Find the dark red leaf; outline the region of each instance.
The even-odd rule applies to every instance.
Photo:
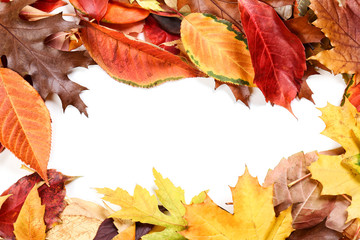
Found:
[[[153,229],[154,225],[150,224],[143,223],[137,222],[136,223],[136,229],[135,236],[135,240],[140,240],[142,236],[146,235],[147,234]]]
[[[149,42],[159,46],[164,49],[174,54],[179,54],[179,50],[173,46],[168,46],[160,45],[165,42],[169,42],[180,39],[180,35],[177,35],[171,34],[162,29],[155,19],[151,16],[149,16],[146,20],[144,28],[144,32],[145,40]]]
[[[5,148],[0,142],[0,153],[4,151],[5,149]]]
[[[108,4],[108,0],[70,0],[70,2],[73,6],[77,8],[77,7],[82,11],[88,15],[92,18],[93,18],[98,22],[103,18],[107,10]]]
[[[178,35],[180,34],[181,22],[181,21],[179,18],[175,17],[167,17],[154,14],[151,14],[151,15],[157,22],[162,29],[171,34]]]
[[[257,0],[238,0],[242,23],[248,40],[248,44],[255,73],[254,83],[258,86],[265,96],[266,100],[284,107],[291,111],[290,103],[297,95],[300,89],[303,74],[306,69],[306,61],[304,48],[298,37],[289,31],[272,7],[264,3]]]
[[[48,12],[52,12],[54,9],[67,5],[67,3],[61,0],[37,0],[36,2],[31,5],[32,6],[42,11]]]
[[[36,172],[20,179],[1,195],[2,196],[10,194],[12,195],[5,201],[0,210],[0,236],[4,238],[14,238],[13,230],[14,231],[13,225],[17,218],[23,204],[28,194],[35,184],[42,181],[41,177]],[[38,189],[39,195],[42,201],[42,205],[45,205],[45,217],[44,217],[47,228],[50,228],[60,221],[59,216],[66,206],[66,202],[64,200],[66,193],[65,185],[74,179],[65,175],[50,168],[48,171],[49,187],[45,184]]]
[[[111,218],[108,218],[104,220],[99,227],[95,237],[93,240],[110,240],[114,238],[118,233],[118,231],[116,227],[113,222],[115,221]]]

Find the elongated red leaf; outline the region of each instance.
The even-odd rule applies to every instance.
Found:
[[[42,11],[49,12],[50,12],[57,8],[61,7],[65,5],[67,5],[67,3],[61,0],[37,0],[36,2],[31,5],[32,6]]]
[[[70,3],[76,8],[82,12],[85,13],[92,18],[93,18],[98,22],[103,18],[107,10],[108,6],[108,1],[110,0],[70,0]]]
[[[145,19],[145,18],[149,16],[149,10],[144,9],[135,7],[130,7],[126,4],[120,3],[109,2],[107,11],[101,21],[116,24],[127,24],[137,22]]]
[[[153,45],[127,37],[123,33],[111,30],[107,28],[88,22],[84,22],[84,27],[80,30],[82,41],[92,57],[107,73],[115,79],[133,86],[144,87],[152,87],[167,81],[198,76],[202,74],[198,70],[191,67],[184,62],[181,58]]]
[[[0,142],[20,159],[37,171],[42,178],[46,181],[48,180],[46,172],[50,153],[51,143],[51,125],[50,114],[38,92],[26,81],[19,75],[11,70],[4,68],[0,68]]]
[[[284,107],[291,111],[290,102],[297,96],[301,83],[303,74],[306,67],[306,62],[304,48],[300,40],[288,30],[273,8],[266,4],[257,0],[238,0],[242,23],[248,40],[248,44],[255,73],[254,83],[259,87],[265,96],[266,100]]]
[[[0,210],[0,237],[7,239],[10,239],[14,237],[13,230],[13,223],[15,222],[23,204],[28,194],[35,184],[40,182],[42,180],[38,174],[34,173],[20,179],[7,190],[0,195],[3,196],[10,194],[12,195],[5,201]],[[45,184],[41,186],[38,190],[43,205],[45,205],[45,215],[44,219],[48,229],[52,227],[57,223],[60,222],[59,215],[64,210],[66,203],[64,200],[66,194],[65,185],[73,180],[74,178],[66,176],[52,169],[48,170],[49,182],[49,187]]]

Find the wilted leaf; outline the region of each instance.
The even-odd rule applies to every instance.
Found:
[[[299,13],[300,13],[300,16],[305,16],[308,11],[308,8],[310,4],[310,0],[297,0]]]
[[[118,230],[114,224],[114,220],[112,218],[108,218],[104,220],[99,227],[97,232],[96,235],[93,240],[112,240],[117,234],[118,236]]]
[[[28,195],[22,207],[15,223],[14,224],[14,233],[17,240],[45,240],[46,232],[46,226],[44,221],[45,207],[44,205],[41,205],[41,200],[38,193],[38,187],[36,184],[31,190]]]
[[[149,16],[149,11],[145,9],[133,7],[128,7],[130,6],[121,3],[109,2],[106,14],[104,16],[101,21],[116,24],[127,24],[137,22],[143,20]]]
[[[50,154],[51,142],[51,125],[50,114],[43,101],[35,89],[25,80],[19,75],[10,69],[0,68],[0,141],[3,145],[17,156],[21,160],[35,169],[44,180],[48,182],[47,171],[47,167]]]
[[[102,221],[108,217],[109,217],[110,213],[108,210],[101,206],[92,202],[87,201],[77,198],[72,198],[67,200],[68,205],[67,205],[62,214],[62,215],[73,216],[85,216],[89,218],[92,218],[97,219]]]
[[[154,14],[151,14],[151,15],[157,22],[162,29],[167,32],[171,34],[178,35],[180,34],[181,24],[182,20],[177,17],[172,17],[162,16]]]
[[[293,33],[304,43],[320,42],[322,38],[326,37],[325,36],[321,31],[320,29],[312,25],[308,20],[308,15],[305,16],[291,19],[287,21],[285,21],[285,24],[289,30]]]
[[[3,204],[11,195],[6,195],[4,196],[0,196],[0,210]]]
[[[253,86],[254,71],[251,62],[250,54],[248,50],[245,37],[233,27],[231,23],[208,14],[193,13],[186,16],[183,20],[181,27],[181,38],[184,45],[185,49],[193,63],[199,67],[205,73],[214,78],[223,82]]]
[[[239,7],[241,14],[241,18],[248,42],[249,49],[255,72],[254,83],[258,86],[265,96],[266,100],[284,107],[291,111],[290,103],[297,95],[299,91],[306,65],[304,48],[300,40],[288,30],[282,21],[271,6],[256,0],[239,0]]]
[[[135,226],[133,223],[133,225],[129,227],[123,231],[113,238],[113,240],[135,240]]]
[[[86,113],[86,106],[78,96],[85,88],[69,80],[67,75],[73,68],[81,66],[86,67],[91,63],[91,59],[84,55],[84,52],[79,51],[75,52],[62,52],[44,44],[44,40],[50,35],[57,32],[66,31],[78,27],[76,24],[64,21],[60,14],[37,21],[31,22],[19,18],[19,13],[25,6],[34,2],[33,0],[15,0],[8,3],[0,3],[0,38],[2,42],[0,46],[0,56],[5,55],[7,59],[8,67],[23,76],[30,75],[32,79],[34,87],[44,100],[49,94],[54,93],[58,94],[61,100],[64,109],[69,105],[73,105],[78,108],[80,112]]]
[[[250,87],[242,85],[237,85],[229,83],[225,83],[217,80],[215,80],[215,89],[216,89],[222,85],[224,84],[228,86],[232,92],[234,96],[236,101],[240,100],[241,101],[247,106],[249,107],[249,99],[251,95],[252,90]]]
[[[294,1],[295,0],[261,0],[261,1],[266,3],[270,5],[275,8],[278,7],[282,7],[288,5],[293,5]]]
[[[2,193],[2,196],[12,194],[5,202],[0,210],[0,236],[6,238],[13,238],[13,224],[16,220],[23,204],[28,194],[35,184],[40,182],[42,180],[38,174],[35,173],[22,178],[9,188],[9,189]],[[54,170],[48,170],[49,183],[50,187],[45,184],[38,189],[42,204],[45,205],[45,221],[47,228],[53,227],[56,223],[60,222],[59,216],[66,206],[64,199],[66,194],[65,185],[73,180],[73,178],[64,175]]]
[[[76,8],[85,13],[92,18],[93,18],[98,22],[102,19],[107,11],[108,3],[109,0],[70,0],[70,3]]]
[[[140,239],[145,235],[149,233],[154,227],[154,225],[150,224],[143,223],[139,222],[136,222],[135,227],[136,227],[135,236],[135,240],[139,240]],[[143,238],[142,240],[144,240]]]
[[[297,230],[292,233],[288,239],[289,240],[313,240],[317,239],[326,240],[338,240],[341,238],[342,234],[333,230],[326,228],[324,222],[322,222],[314,227],[306,229]]]
[[[309,59],[315,59],[319,61],[334,72],[335,74],[340,73],[352,73],[360,72],[360,43],[358,39],[360,39],[360,31],[358,22],[360,22],[360,3],[357,1],[347,1],[346,6],[340,7],[337,0],[312,0],[310,7],[315,12],[317,19],[313,24],[321,29],[330,40],[333,47],[331,50],[321,52],[315,56]]]
[[[344,235],[350,239],[358,239],[358,238],[360,234],[360,219],[355,219],[344,231]]]
[[[183,78],[196,77],[200,75],[199,71],[189,66],[179,57],[159,48],[141,41],[131,39],[122,33],[114,31],[92,23],[84,22],[84,28],[81,29],[81,37],[90,54],[97,63],[111,76],[117,80],[134,86],[143,87],[152,87],[167,81],[180,79]]]
[[[75,49],[81,46],[82,42],[79,35],[77,31],[70,31],[68,32],[61,32],[50,35],[49,37],[45,39],[45,43],[50,46],[56,49],[63,51],[70,51]]]
[[[290,210],[290,208],[282,212],[276,219],[272,201],[272,197],[273,187],[265,188],[260,186],[256,178],[251,177],[247,170],[245,174],[239,178],[238,182],[232,190],[234,209],[234,214],[231,214],[218,207],[208,196],[202,204],[198,204],[186,205],[186,211],[185,218],[188,223],[188,228],[180,233],[188,239],[239,239],[239,235],[243,239],[265,239],[282,240],[289,236],[292,230],[291,224],[292,220]]]
[[[4,151],[5,149],[5,148],[0,142],[0,153]]]
[[[61,0],[38,0],[31,5],[32,6],[42,11],[47,12],[51,12],[57,8],[61,7],[65,5],[67,5],[67,3]]]

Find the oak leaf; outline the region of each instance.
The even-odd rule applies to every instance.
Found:
[[[234,28],[231,23],[225,20],[219,19],[213,15],[197,13],[193,13],[188,15],[183,19],[181,27],[181,38],[185,49],[193,63],[211,77],[223,82],[250,86],[254,86],[253,82],[254,72],[246,40],[243,34]]]
[[[208,196],[203,203],[199,204],[186,205],[186,211],[185,218],[188,223],[188,228],[180,233],[188,239],[212,239],[216,240],[229,239],[256,239],[260,240],[271,239],[284,239],[289,236],[292,231],[291,223],[292,221],[290,208],[280,213],[276,218],[272,202],[273,190],[272,186],[268,188],[264,188],[260,186],[256,178],[251,177],[246,168],[244,175],[240,177],[235,187],[231,188],[233,197],[234,211],[234,215],[218,207]]]
[[[266,100],[284,107],[291,111],[290,103],[298,94],[302,80],[303,74],[306,69],[306,65],[304,48],[300,40],[292,33],[288,30],[273,8],[270,6],[257,0],[238,0],[241,15],[241,19],[248,42],[249,49],[255,73],[254,83],[258,86],[265,96]]]
[[[167,81],[192,77],[203,76],[200,72],[186,64],[181,58],[157,47],[138,40],[132,39],[120,32],[114,31],[104,27],[88,22],[83,22],[84,27],[80,30],[82,41],[92,57],[110,76],[119,81],[133,86],[144,87],[152,87]]]
[[[46,232],[46,226],[44,220],[45,206],[41,204],[41,199],[38,193],[38,187],[36,184],[31,190],[26,198],[15,223],[14,224],[14,233],[17,240],[45,240],[46,235],[45,230]]]
[[[78,27],[75,23],[63,21],[61,14],[31,22],[23,20],[19,17],[19,13],[25,6],[34,2],[33,0],[15,0],[8,3],[0,3],[0,38],[2,42],[0,46],[0,56],[6,55],[8,67],[23,76],[30,75],[32,79],[34,87],[44,100],[50,93],[56,93],[60,97],[64,109],[69,105],[73,105],[78,108],[80,112],[86,113],[86,106],[80,98],[79,95],[85,88],[71,81],[67,75],[73,68],[81,66],[86,67],[91,63],[91,59],[84,55],[86,53],[81,51],[71,52],[62,52],[44,44],[44,40],[50,35],[57,32],[66,31]]]
[[[43,101],[35,89],[24,79],[12,70],[0,67],[0,141],[3,145],[17,156],[21,160],[35,169],[46,182],[48,181],[47,172],[47,167],[50,154],[51,142],[51,121],[49,112]]]
[[[27,196],[34,185],[42,181],[41,177],[35,173],[20,179],[2,194],[2,196],[11,195],[4,203],[0,210],[0,237],[7,238],[14,238],[13,229],[13,224],[16,220]],[[67,204],[64,200],[66,194],[65,185],[73,180],[75,178],[66,176],[54,170],[48,170],[49,186],[45,184],[39,187],[38,191],[43,203],[41,204],[45,205],[45,215],[44,219],[48,229],[60,222],[59,215],[63,211]]]
[[[330,40],[333,47],[331,50],[321,52],[315,56],[309,59],[315,59],[319,61],[334,72],[335,74],[340,73],[348,73],[352,74],[360,72],[360,31],[358,22],[360,22],[360,3],[357,1],[347,1],[346,6],[339,6],[338,0],[312,0],[310,7],[315,13],[318,19],[313,24],[322,29],[322,31]]]

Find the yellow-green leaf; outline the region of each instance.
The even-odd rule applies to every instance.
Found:
[[[245,36],[235,29],[230,22],[221,19],[209,14],[193,13],[186,16],[183,20],[181,26],[181,38],[185,49],[193,63],[197,66],[204,72],[210,76],[220,81],[240,85],[253,86],[254,72],[249,51],[247,47]]]
[[[32,189],[27,196],[16,221],[14,224],[14,233],[17,240],[44,240],[46,236],[46,226],[44,221],[45,207],[44,205],[41,205],[41,200],[37,191],[38,186],[36,184]]]
[[[186,238],[185,238],[176,231],[173,229],[168,228],[162,231],[144,235],[141,239],[144,240],[165,240],[163,239],[170,240],[186,240]]]

